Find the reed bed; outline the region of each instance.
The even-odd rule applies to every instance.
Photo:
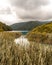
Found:
[[[16,38],[13,32],[11,35],[10,33],[2,32],[0,34],[0,65],[52,65],[52,45],[50,44],[43,44],[34,42],[30,42],[30,44],[29,48],[25,49],[26,48],[22,47],[21,46],[16,44],[15,42],[14,44],[14,39]]]

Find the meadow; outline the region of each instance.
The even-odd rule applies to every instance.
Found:
[[[29,47],[25,49],[25,48],[19,45],[14,42],[14,39],[19,37],[21,34],[22,33],[15,33],[11,32],[13,33],[9,32],[0,32],[0,65],[52,65],[52,45],[50,44],[46,44],[36,43],[35,41],[31,41],[30,44],[30,46]],[[22,44],[23,44],[23,43],[22,42]]]

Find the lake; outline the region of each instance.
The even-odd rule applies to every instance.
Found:
[[[7,31],[10,32],[20,32],[24,35],[28,33],[30,31],[23,30],[25,31]]]

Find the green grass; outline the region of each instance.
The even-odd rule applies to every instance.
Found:
[[[14,43],[14,39],[17,38],[14,36],[18,33],[12,33],[4,32],[0,32],[0,65],[52,65],[52,45],[46,44],[37,43],[33,42],[30,42],[30,44],[29,48],[25,49],[25,48],[18,45]]]

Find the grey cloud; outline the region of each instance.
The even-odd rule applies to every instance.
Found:
[[[36,10],[30,10],[32,11],[22,9],[16,8],[16,14],[20,17],[18,18],[25,19],[31,19],[29,20],[34,19],[38,19],[42,17],[42,12],[40,8],[34,9]]]
[[[47,20],[52,19],[52,12],[48,11],[48,12],[44,10],[43,12],[41,9],[36,9],[38,10],[30,11],[25,11],[24,15],[23,12],[21,15],[17,15],[20,16],[18,17],[24,20]],[[18,14],[19,14],[19,13],[18,12]]]
[[[9,0],[11,1],[11,5],[15,7],[16,15],[19,16],[20,19],[27,20],[46,20],[51,18],[52,16],[51,14],[52,12],[51,13],[49,12],[44,11],[46,10],[41,10],[42,5],[43,6],[45,6],[50,3],[47,2],[50,0]]]
[[[42,5],[46,5],[48,2],[48,0],[11,0],[12,5],[17,6],[21,8],[28,9],[26,10],[33,9],[34,9],[41,6]]]

